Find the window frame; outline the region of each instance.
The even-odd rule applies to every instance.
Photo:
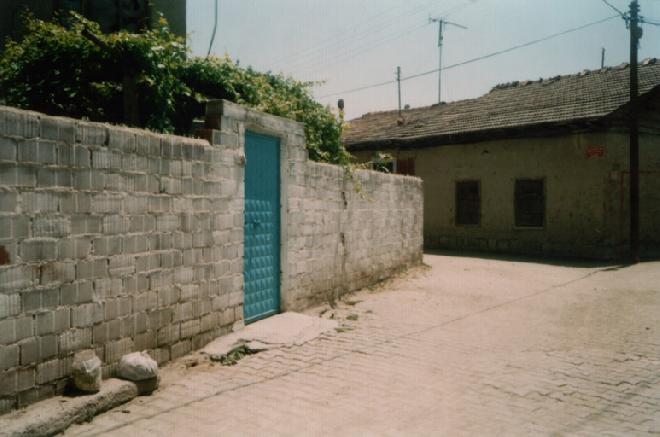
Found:
[[[477,179],[462,179],[460,180],[456,180],[454,184],[454,202],[455,200],[454,222],[455,226],[460,227],[480,227],[482,222],[482,199],[481,180]],[[476,223],[463,223],[459,222],[459,184],[476,184],[478,196],[477,201]]]
[[[513,194],[513,225],[514,229],[529,230],[544,230],[547,225],[547,182],[545,177],[521,177],[514,179]],[[521,182],[540,182],[541,184],[542,208],[542,225],[527,225],[518,223],[519,214],[518,213],[518,183]]]

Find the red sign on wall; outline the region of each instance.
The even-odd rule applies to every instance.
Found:
[[[586,150],[586,155],[588,158],[597,157],[603,157],[605,153],[605,149],[604,146],[588,146]]]

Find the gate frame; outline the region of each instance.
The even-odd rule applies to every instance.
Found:
[[[206,103],[205,127],[204,132],[214,146],[220,146],[221,154],[227,147],[239,152],[234,157],[242,170],[238,178],[242,203],[242,214],[244,214],[245,186],[245,133],[248,131],[277,138],[280,143],[280,313],[290,310],[294,303],[289,295],[290,285],[290,266],[288,256],[289,249],[288,226],[289,221],[287,212],[290,195],[291,185],[299,184],[304,176],[304,169],[308,158],[303,124],[289,119],[255,111],[225,100],[213,100]],[[244,233],[239,255],[244,259]],[[241,282],[242,299],[244,303],[244,283]],[[245,278],[242,272],[241,281]]]

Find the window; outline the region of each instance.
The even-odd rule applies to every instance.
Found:
[[[408,158],[398,158],[396,166],[396,173],[404,175],[415,175],[415,159],[412,157]]]
[[[518,227],[543,227],[545,223],[545,199],[544,180],[540,179],[520,179],[515,181],[515,225]]]
[[[456,225],[478,225],[480,222],[480,181],[461,181],[456,183]]]

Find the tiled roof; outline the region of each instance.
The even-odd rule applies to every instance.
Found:
[[[378,143],[412,145],[426,138],[440,138],[444,136],[455,138],[471,133],[486,132],[493,130],[525,128],[537,125],[567,123],[575,121],[596,120],[610,114],[628,102],[629,96],[629,70],[626,64],[619,66],[537,81],[515,82],[494,87],[489,93],[478,98],[458,101],[446,104],[403,110],[401,120],[397,111],[369,113],[350,121],[344,135],[344,141],[348,147],[355,149]],[[641,95],[660,87],[660,60],[650,59],[639,65],[639,90]]]

